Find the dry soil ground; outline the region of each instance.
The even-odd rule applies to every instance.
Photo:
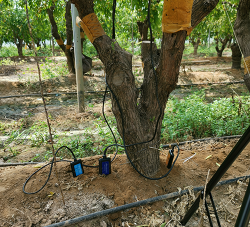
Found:
[[[112,214],[76,224],[71,226],[176,226],[194,200],[193,187],[205,185],[208,172],[210,169],[209,180],[215,172],[239,139],[213,140],[187,144],[180,147],[180,155],[174,167],[169,176],[161,180],[153,181],[141,177],[131,166],[124,155],[118,155],[112,165],[111,174],[105,177],[99,175],[97,168],[84,168],[84,174],[73,179],[68,161],[57,163],[58,179],[53,171],[50,180],[43,190],[34,195],[23,194],[22,188],[25,181],[31,174],[44,164],[39,164],[20,166],[0,167],[0,226],[44,226],[115,207],[188,188],[191,192],[181,196]],[[21,95],[40,91],[37,81],[36,64],[29,59],[24,63],[13,65],[2,65],[0,71],[0,115],[2,123],[18,122],[22,119],[28,119],[33,122],[38,119],[45,120],[42,104],[40,97],[21,97],[3,98],[5,96]],[[61,131],[73,132],[82,129],[101,113],[101,96],[92,96],[87,98],[95,105],[88,106],[85,113],[77,113],[76,95],[62,95],[57,98],[47,97],[48,109],[53,118],[51,127]],[[230,69],[230,58],[197,59],[210,61],[205,63],[194,63],[181,69],[179,84],[226,82],[242,81],[243,71]],[[247,180],[243,180],[236,183],[217,187],[212,191],[217,208],[222,226],[234,226],[246,188]],[[13,155],[13,151],[6,149],[5,144],[6,137],[2,134],[2,143],[0,153],[0,162],[20,162],[31,161],[37,153],[44,153],[48,145],[40,147],[32,147],[28,144],[12,144],[18,152]],[[241,176],[250,175],[249,164],[250,145],[248,145],[223,177],[223,180]],[[73,76],[68,76],[44,81],[45,93],[53,93],[74,92],[76,88]],[[85,78],[88,91],[104,90],[104,73],[101,64],[96,60],[93,70]],[[240,94],[247,92],[243,84],[233,84],[229,86],[218,86],[211,91],[207,91],[207,97],[230,96],[234,93]],[[48,166],[35,175],[27,184],[26,191],[31,192],[38,190],[46,181],[49,171]],[[165,165],[167,150],[161,149],[161,168],[158,177],[168,171]],[[142,79],[140,60],[136,60],[133,68],[137,75],[136,79],[139,87]],[[198,211],[191,219],[186,226],[197,226],[202,216],[202,211]],[[98,165],[99,155],[82,159],[84,164],[91,165]],[[189,92],[188,88],[184,90],[179,87],[173,94],[180,97]],[[205,215],[204,226],[209,226],[208,220]],[[109,105],[106,111],[111,114]],[[215,217],[212,211],[212,218],[215,223]],[[188,161],[184,159],[193,156]],[[55,59],[59,62],[64,59]]]

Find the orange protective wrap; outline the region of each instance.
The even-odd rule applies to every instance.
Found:
[[[81,22],[81,26],[84,32],[91,42],[92,43],[93,43],[95,39],[101,36],[106,35],[106,34],[103,29],[100,23],[99,22],[97,17],[95,13],[92,13],[82,18]]]
[[[66,45],[66,49],[70,49],[72,45]]]
[[[163,12],[162,17],[162,31],[166,33],[173,33],[177,32],[181,30],[186,30],[188,35],[190,34],[192,30],[191,23],[191,16],[192,12],[193,0],[164,0]]]
[[[84,32],[80,32],[80,37],[81,39],[85,38],[85,33]]]
[[[60,40],[56,40],[56,41],[60,47],[61,44],[62,45],[64,45],[64,43],[62,39],[60,37]]]
[[[245,58],[244,59],[244,67],[245,65],[244,70],[244,75],[249,74],[250,72],[250,56],[249,56]]]

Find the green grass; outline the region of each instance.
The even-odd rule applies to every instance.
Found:
[[[17,47],[13,45],[9,46],[3,46],[0,50],[0,57],[9,57],[18,56],[18,54]],[[47,48],[41,47],[37,48],[37,55],[40,56],[44,56],[51,57],[53,56],[52,51],[52,50],[49,46],[49,45],[45,47]],[[22,53],[23,51],[23,56],[35,56],[35,55],[33,50],[25,49],[23,46]],[[60,48],[60,47],[55,45],[55,55],[56,57],[59,53],[63,53]]]
[[[241,102],[237,96],[232,101],[232,98],[221,98],[211,103],[206,103],[204,90],[202,90],[184,98],[182,101],[175,98],[170,99],[167,105],[162,125],[162,138],[165,143],[172,141],[184,141],[188,139],[195,139],[207,137],[217,137],[231,135],[238,135],[243,133],[250,124],[249,114],[250,102],[249,96],[240,96]],[[244,112],[242,106],[243,106],[246,112]]]
[[[217,53],[215,47],[215,43],[211,43],[209,49],[207,44],[200,44],[198,48],[198,50],[197,57],[213,57],[217,56]],[[194,49],[192,45],[193,44],[186,44],[185,47],[183,55],[183,59],[188,59],[190,54],[191,55],[192,55],[194,51]]]

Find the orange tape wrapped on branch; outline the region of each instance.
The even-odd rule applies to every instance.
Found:
[[[57,43],[60,47],[60,45],[64,45],[64,43],[62,39],[61,38],[58,40],[56,40]]]
[[[72,45],[66,45],[66,49],[70,49]]]
[[[192,12],[193,0],[164,0],[163,12],[162,17],[162,31],[166,33],[173,33],[177,32],[181,30],[186,30],[188,35],[190,34],[192,30],[191,23],[191,16]]]
[[[95,39],[101,36],[106,35],[106,34],[103,29],[95,13],[92,13],[79,20],[79,18],[78,17],[78,21],[80,21],[80,23],[83,30],[86,35],[91,42],[92,43],[93,43]]]
[[[250,72],[250,56],[249,56],[245,58],[244,59],[244,75],[249,74]]]

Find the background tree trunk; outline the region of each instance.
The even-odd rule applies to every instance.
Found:
[[[237,11],[237,15],[236,20],[234,26],[235,33],[239,43],[239,45],[245,58],[250,56],[250,20],[249,16],[250,10],[250,0],[240,0],[239,3]],[[244,75],[244,80],[247,87],[250,93],[250,76],[248,73]]]
[[[190,40],[194,48],[194,52],[193,53],[196,57],[198,53],[198,49],[200,42],[200,37],[198,37],[196,41],[195,41],[194,37],[191,37]]]
[[[150,143],[131,146],[127,148],[127,152],[137,169],[148,176],[152,176],[156,174],[159,168],[159,152],[158,148],[160,144],[161,126],[165,107],[170,93],[175,89],[178,79],[179,70],[183,53],[186,36],[186,31],[181,31],[171,34],[163,33],[161,51],[159,59],[155,61],[157,67],[155,76],[153,72],[151,63],[148,59],[150,55],[149,51],[144,52],[142,57],[144,60],[144,78],[140,93],[135,85],[135,79],[132,70],[132,55],[121,48],[117,42],[104,35],[94,40],[93,44],[97,51],[101,60],[104,64],[109,86],[113,93],[111,97],[113,112],[117,121],[117,127],[120,134],[125,140],[126,145],[147,141],[153,138],[157,123],[159,117],[159,121],[154,140]],[[195,0],[193,5],[192,24],[194,28],[217,4],[219,0]],[[80,18],[94,12],[93,5],[93,0],[72,0],[79,12]],[[117,98],[119,105],[116,101]]]
[[[232,54],[232,69],[241,69],[241,61],[242,55],[240,51],[239,46],[238,47],[237,43],[233,43],[231,46]]]
[[[19,57],[23,57],[22,46],[23,48],[23,39],[18,39],[18,43],[16,43],[16,44],[18,51],[18,55]]]
[[[68,1],[66,4],[66,10],[65,14],[66,24],[66,28],[67,44],[65,50],[65,55],[67,59],[67,63],[69,72],[76,74],[75,73],[74,57],[72,53],[69,47],[72,45],[73,41],[72,42],[73,34],[72,24],[71,9],[71,1]]]
[[[217,53],[217,57],[222,57],[222,54],[224,50],[225,49],[227,44],[231,38],[231,36],[227,36],[227,37],[223,39],[219,38],[221,39],[215,39],[216,41],[216,48],[215,46]],[[219,41],[222,45],[220,49],[219,47]]]
[[[67,42],[67,46],[63,44],[59,45],[63,52],[64,52],[67,59],[67,63],[69,72],[71,72],[75,74],[75,68],[74,66],[72,53],[70,52],[70,48],[66,48],[72,45],[72,38],[73,34],[72,27],[72,22],[70,10],[70,2],[69,0],[66,4],[66,10],[65,14],[66,24]],[[52,28],[52,33],[53,37],[57,40],[61,40],[61,36],[59,34],[57,25],[54,18],[53,12],[55,7],[53,6],[51,6],[47,11]]]

